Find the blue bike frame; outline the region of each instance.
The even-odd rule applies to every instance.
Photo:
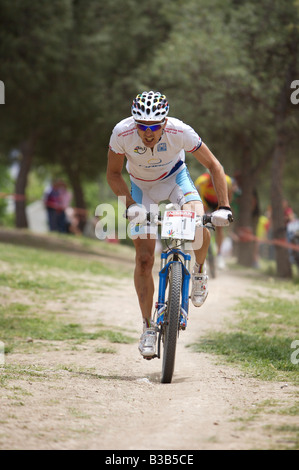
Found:
[[[164,323],[164,313],[166,309],[166,303],[165,296],[167,280],[170,267],[173,263],[180,263],[182,270],[182,285],[180,315],[180,329],[185,329],[187,325],[189,302],[190,264],[191,256],[176,248],[172,248],[167,252],[161,252],[161,268],[159,274],[159,279],[158,302],[156,303],[157,315],[157,326],[162,326]],[[167,263],[168,257],[170,259]]]

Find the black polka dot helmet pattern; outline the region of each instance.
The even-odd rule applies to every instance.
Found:
[[[149,91],[137,95],[133,102],[131,110],[132,115],[135,120],[142,121],[163,121],[167,115],[169,111],[169,105],[165,95],[164,95],[159,92]]]

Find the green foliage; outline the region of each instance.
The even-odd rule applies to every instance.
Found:
[[[109,135],[115,122],[130,112],[130,102],[136,93],[134,78],[136,66],[151,57],[153,48],[166,37],[169,25],[162,14],[156,14],[162,4],[162,0],[155,0],[149,5],[133,0],[120,1],[88,0],[55,0],[51,3],[22,1],[12,2],[4,0],[1,2],[0,39],[1,78],[6,86],[6,100],[5,111],[0,118],[0,125],[5,131],[6,139],[1,144],[5,150],[33,134],[37,137],[37,158],[44,163],[60,163],[62,167],[90,177],[106,166],[106,157]]]
[[[254,161],[265,157],[269,149],[275,133],[273,125],[277,98],[288,62],[287,42],[289,38],[291,21],[299,21],[291,1],[286,3],[268,1],[260,2],[242,2],[238,4],[233,1],[220,2],[216,0],[208,2],[188,0],[181,5],[181,9],[172,8],[173,26],[169,39],[161,47],[155,56],[146,84],[157,81],[170,98],[172,113],[192,124],[215,151],[232,168],[240,165],[242,147],[237,139],[243,134],[249,137]],[[146,66],[142,66],[141,76],[145,75]]]
[[[57,79],[63,68],[66,34],[70,24],[70,9],[68,0],[55,0],[51,2],[43,3],[25,0],[18,0],[14,2],[7,0],[1,0],[0,31],[1,78],[5,84],[6,104],[2,110],[0,123],[5,132],[4,137],[8,145],[17,144],[32,133],[40,132],[40,128],[43,124],[43,120],[49,118],[48,106],[51,101],[51,95]]]
[[[170,102],[170,113],[184,120],[194,127],[222,162],[229,173],[243,166],[245,146],[250,148],[250,171],[258,170],[260,177],[257,183],[262,187],[267,186],[269,167],[266,163],[275,139],[278,98],[285,81],[287,68],[293,62],[293,76],[289,80],[298,78],[298,52],[295,47],[298,42],[299,7],[297,1],[288,0],[283,2],[269,0],[240,2],[235,0],[185,0],[141,2],[137,0],[55,0],[48,2],[21,0],[0,0],[0,42],[1,80],[5,82],[6,104],[0,107],[1,150],[6,153],[21,142],[33,136],[36,142],[34,165],[56,165],[72,180],[96,180],[106,166],[107,147],[111,131],[116,122],[129,115],[131,99],[143,89],[159,89],[167,94]],[[286,197],[291,199],[299,213],[294,176],[298,167],[298,109],[290,103],[287,110],[286,129],[288,137],[288,157],[291,162],[287,165],[283,188]]]

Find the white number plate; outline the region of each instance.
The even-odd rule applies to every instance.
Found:
[[[196,216],[195,212],[186,210],[172,210],[168,211],[165,211],[163,220],[161,236],[164,240],[166,238],[181,239],[190,240],[194,240],[195,234],[195,228]]]

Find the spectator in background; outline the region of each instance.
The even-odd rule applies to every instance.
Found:
[[[246,241],[240,239],[245,236],[249,237],[248,241],[252,241],[253,246],[252,251],[247,250],[247,253],[252,253],[252,263],[253,267],[258,267],[258,254],[259,248],[257,240],[253,241],[256,234],[258,224],[260,215],[260,207],[258,194],[256,189],[252,187],[251,198],[251,207],[250,216],[251,220],[249,226],[244,227],[239,224],[241,224],[239,216],[240,210],[240,203],[243,191],[242,192],[243,186],[242,174],[240,170],[235,170],[232,183],[233,191],[231,206],[235,215],[236,213],[235,219],[237,223],[235,227],[236,232],[232,235],[235,241]]]
[[[44,199],[48,217],[49,230],[64,233],[68,233],[68,224],[66,214],[66,210],[69,206],[72,198],[71,194],[67,187],[66,183],[62,180],[57,180],[53,182],[53,183],[49,191],[45,195]]]
[[[69,232],[68,227],[69,223],[68,221],[66,212],[68,207],[70,206],[72,198],[72,194],[71,193],[68,189],[66,184],[63,180],[59,180],[58,183],[58,191],[59,195],[58,202],[59,204],[57,208],[57,213],[58,231],[61,233],[67,233]]]
[[[269,256],[269,246],[267,242],[269,235],[269,228],[271,222],[269,218],[269,209],[264,213],[266,214],[261,214],[258,220],[256,231],[257,243],[255,247],[255,253],[254,266],[259,268],[259,257],[267,259]]]
[[[293,210],[289,205],[287,200],[285,200],[283,201],[284,219],[285,225],[286,227],[288,223],[295,219],[295,215]]]
[[[82,233],[80,226],[80,217],[76,210],[72,207],[68,207],[65,212],[66,216],[67,224],[67,232],[74,235],[81,235]]]
[[[201,197],[206,213],[211,213],[218,209],[218,201],[212,178],[211,174],[209,172],[205,172],[196,179],[194,183]],[[216,226],[215,236],[217,248],[217,267],[220,269],[225,269],[225,264],[221,250],[223,244],[224,238],[224,234],[223,227]],[[232,199],[232,179],[226,173],[224,178],[226,178],[229,201],[230,203]]]
[[[57,183],[54,181],[49,189],[45,193],[44,198],[44,202],[47,213],[49,230],[52,231],[58,231],[56,208],[58,204],[59,195]]]

